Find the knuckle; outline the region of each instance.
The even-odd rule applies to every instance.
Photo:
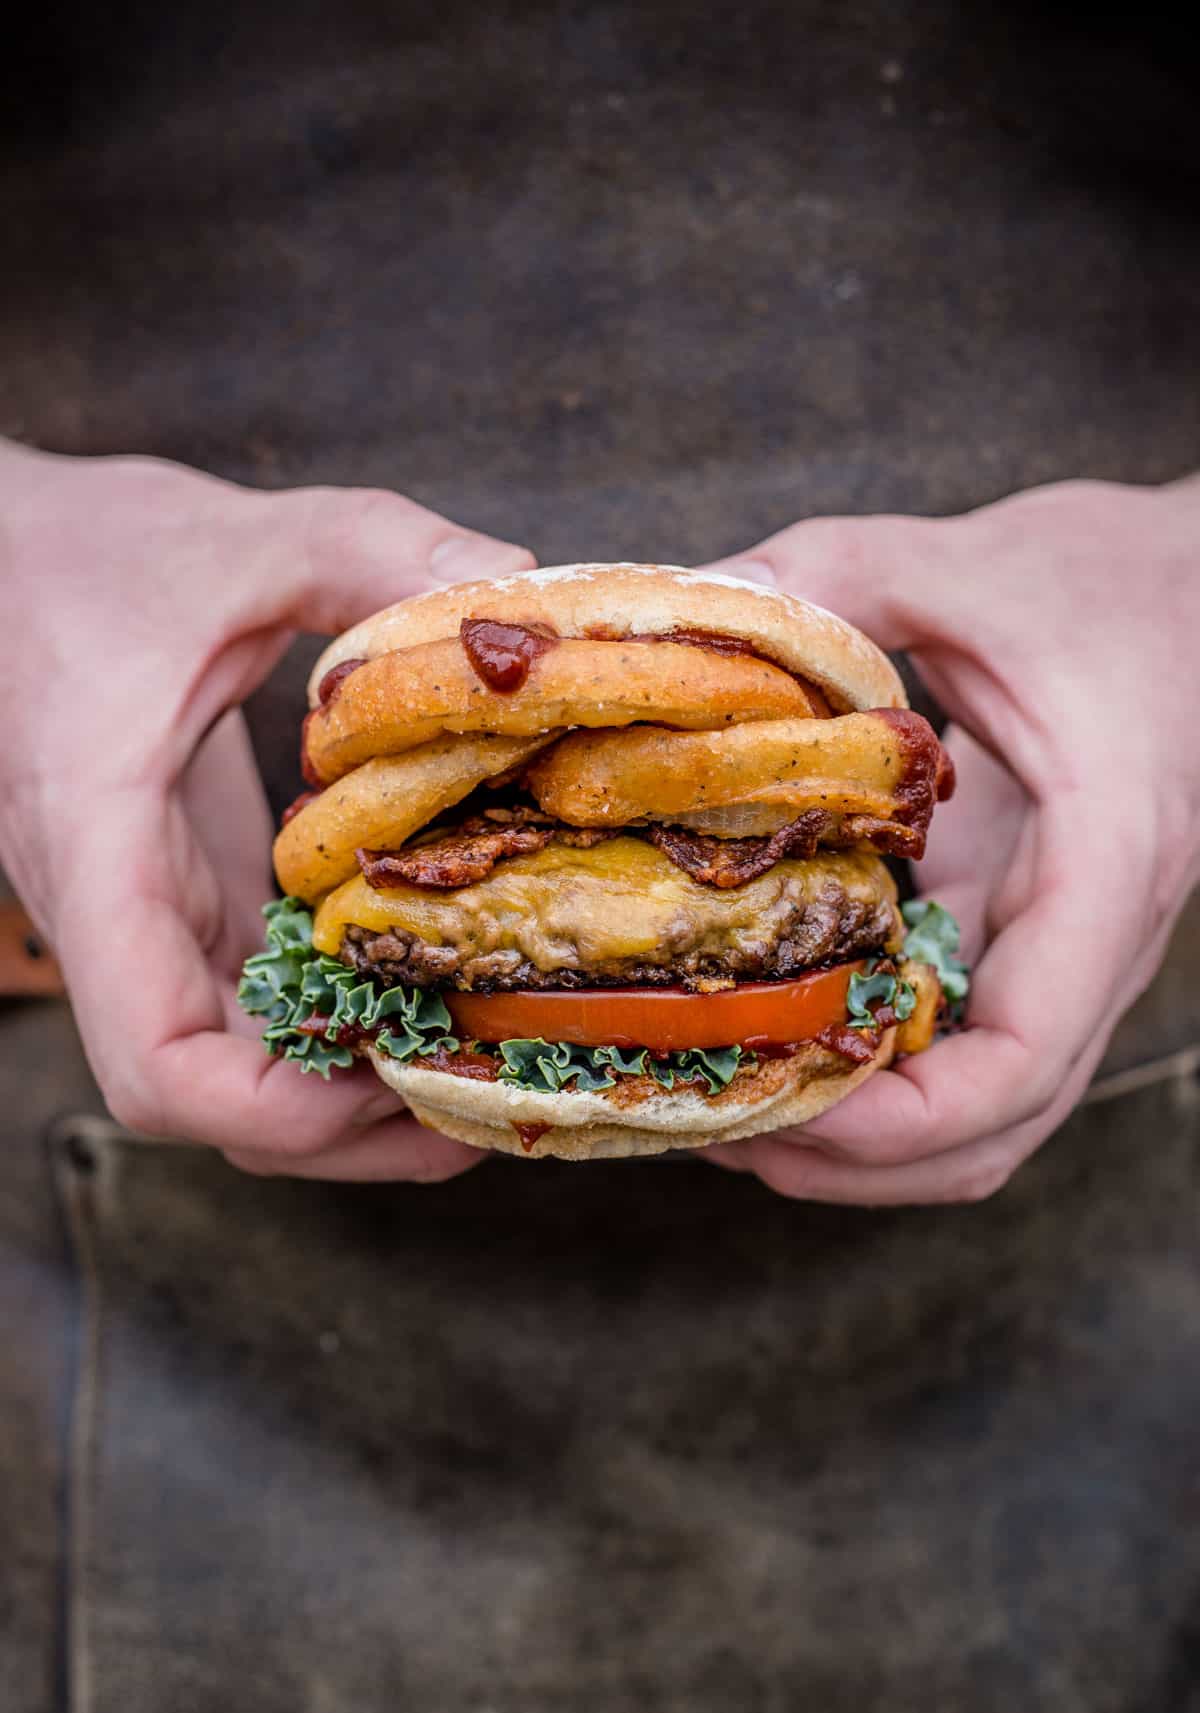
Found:
[[[1030,1065],[1014,1103],[1013,1110],[1007,1117],[1007,1125],[1021,1125],[1040,1119],[1057,1101],[1063,1090],[1065,1078],[1060,1067],[1053,1062],[1042,1064],[1035,1060]]]
[[[135,1134],[146,1135],[163,1135],[169,1126],[165,1123],[161,1106],[144,1087],[132,1084],[109,1085],[103,1090],[105,1102],[112,1117],[123,1128]]]
[[[453,567],[449,574],[456,578],[460,575],[478,576],[486,573],[495,576],[533,569],[538,561],[528,549],[472,530],[466,530],[443,519],[436,538],[429,543],[430,554],[442,573],[446,573],[448,566]]]
[[[1003,1156],[971,1167],[955,1177],[947,1186],[945,1194],[938,1199],[951,1204],[976,1204],[992,1199],[1007,1185],[1015,1170],[1016,1162]]]
[[[304,491],[310,508],[308,532],[310,558],[320,570],[332,569],[363,557],[369,547],[377,551],[382,535],[392,532],[410,531],[415,525],[428,522],[433,515],[404,495],[386,489],[324,487]]]
[[[866,573],[869,559],[865,528],[858,520],[847,518],[832,518],[813,521],[811,527],[820,532],[819,544],[829,569],[843,579],[852,580]]]
[[[311,1161],[328,1151],[332,1141],[336,1140],[317,1128],[298,1127],[285,1135],[274,1135],[270,1139],[268,1152],[278,1160],[303,1162]]]
[[[805,1199],[811,1194],[817,1173],[828,1166],[828,1161],[817,1150],[798,1141],[784,1141],[777,1137],[770,1140],[775,1145],[755,1150],[752,1169],[768,1188],[789,1199]]]

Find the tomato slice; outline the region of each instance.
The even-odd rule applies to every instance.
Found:
[[[561,992],[520,991],[485,995],[452,991],[443,995],[459,1036],[489,1042],[535,1037],[587,1046],[608,1045],[666,1051],[748,1044],[764,1050],[812,1039],[827,1027],[845,1022],[850,975],[864,966],[860,961],[819,970],[790,981],[748,983],[711,994],[694,994],[679,988],[657,989],[630,988]]]

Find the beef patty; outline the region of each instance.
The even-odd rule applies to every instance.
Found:
[[[900,936],[891,880],[878,858],[822,856],[806,862],[784,861],[736,895],[692,882],[645,844],[637,845],[645,867],[655,858],[665,874],[657,884],[658,901],[630,890],[607,899],[598,886],[590,899],[576,881],[573,891],[526,888],[515,911],[513,901],[488,897],[497,881],[473,888],[460,913],[440,905],[436,932],[402,924],[367,927],[348,920],[340,937],[340,958],[362,974],[388,985],[459,988],[480,991],[574,989],[587,987],[680,985],[700,992],[742,981],[793,977],[816,966],[894,949]],[[664,889],[669,893],[670,908],[660,904]]]

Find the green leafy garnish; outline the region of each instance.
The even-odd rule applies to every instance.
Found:
[[[857,1029],[874,1029],[878,1027],[872,1006],[889,1006],[899,1021],[904,1021],[912,1014],[916,1003],[916,993],[907,981],[900,980],[894,972],[878,967],[879,959],[867,962],[865,975],[855,971],[851,977],[847,994],[848,1026]]]
[[[349,1068],[355,1058],[349,1046],[339,1044],[338,1034],[345,1024],[376,1032],[373,1042],[382,1053],[401,1061],[436,1051],[439,1046],[456,1047],[448,1011],[438,995],[418,989],[395,988],[379,989],[336,959],[315,952],[312,943],[312,918],[301,900],[290,897],[265,905],[267,949],[246,960],[236,998],[243,1009],[268,1021],[262,1038],[270,1051],[328,1079],[333,1067]],[[301,1031],[298,1025],[325,1020],[323,1032]]]
[[[537,1092],[554,1093],[573,1084],[576,1092],[592,1092],[614,1086],[620,1075],[648,1074],[669,1091],[679,1082],[703,1079],[711,1095],[728,1086],[744,1056],[740,1048],[696,1049],[671,1053],[664,1059],[651,1056],[646,1050],[629,1050],[608,1046],[590,1048],[567,1043],[549,1043],[539,1038],[507,1040],[497,1048],[503,1062],[498,1074],[501,1081]]]
[[[372,1033],[375,1048],[400,1062],[459,1046],[445,1002],[434,992],[403,986],[380,988],[334,958],[316,952],[312,944],[312,917],[300,899],[288,897],[265,906],[267,949],[246,959],[238,992],[238,1003],[249,1013],[266,1019],[263,1041],[270,1051],[328,1079],[333,1068],[350,1066],[355,1058],[350,1046],[338,1042],[339,1031],[348,1024]],[[679,1083],[702,1079],[711,1095],[720,1092],[731,1080],[744,1056],[740,1049],[690,1050],[655,1059],[644,1050],[629,1051],[614,1047],[588,1048],[540,1040],[510,1040],[499,1045],[499,1080],[537,1092],[556,1092],[570,1086],[583,1093],[612,1087],[620,1076],[649,1074],[667,1090]]]
[[[954,917],[941,905],[930,899],[910,900],[902,905],[902,914],[909,929],[903,948],[903,957],[933,966],[947,1000],[960,1007],[967,997],[969,987],[969,967],[955,956],[960,944],[960,928]]]

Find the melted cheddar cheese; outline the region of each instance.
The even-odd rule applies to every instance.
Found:
[[[542,970],[600,966],[641,959],[658,963],[689,954],[714,955],[786,934],[804,912],[828,899],[836,885],[851,899],[871,906],[897,897],[891,876],[878,857],[861,851],[820,853],[809,859],[783,859],[766,873],[736,888],[721,890],[694,881],[654,846],[631,837],[619,837],[585,850],[555,843],[538,852],[502,861],[483,881],[448,891],[408,886],[376,891],[359,875],[331,892],[316,912],[313,942],[318,951],[336,956],[349,925],[380,934],[394,929],[436,946],[452,946],[471,958],[504,951],[518,954]]]

